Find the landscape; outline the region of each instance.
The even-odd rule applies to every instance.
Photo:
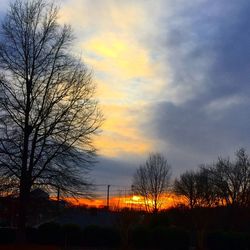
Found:
[[[60,250],[220,250],[250,250],[250,77],[249,73],[250,59],[250,1],[166,0],[1,0],[0,11],[0,250]]]

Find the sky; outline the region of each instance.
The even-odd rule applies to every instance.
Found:
[[[187,170],[197,168],[200,164],[213,162],[220,156],[233,156],[236,150],[243,146],[250,153],[250,48],[250,2],[246,0],[189,0],[57,0],[60,7],[60,22],[71,24],[76,37],[75,46],[75,53],[80,54],[83,60],[93,72],[93,79],[97,85],[97,97],[105,118],[101,133],[95,140],[95,144],[98,149],[98,162],[92,171],[91,178],[97,183],[125,186],[129,186],[134,172],[146,159],[150,152],[161,152],[172,166],[173,178]],[[10,0],[1,0],[0,14],[2,18]]]

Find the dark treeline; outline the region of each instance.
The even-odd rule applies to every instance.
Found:
[[[201,165],[197,170],[187,171],[180,175],[180,177],[175,179],[172,186],[162,181],[161,173],[156,166],[153,174],[147,172],[148,167],[142,166],[140,169],[143,174],[137,175],[133,182],[146,194],[151,193],[156,196],[159,200],[164,198],[156,187],[165,185],[167,193],[172,191],[179,197],[183,198],[183,203],[165,211],[163,210],[152,210],[153,213],[146,213],[141,221],[130,228],[127,242],[135,248],[144,249],[217,249],[250,249],[250,159],[245,149],[241,148],[235,154],[234,159],[219,157],[218,160],[211,164]],[[147,164],[152,167],[158,165],[162,166],[163,161],[153,162],[148,159]]]
[[[240,148],[235,154],[235,159],[219,157],[217,161],[211,164],[203,164],[196,170],[189,170],[180,175],[180,177],[174,180],[173,185],[172,186],[170,181],[171,173],[171,166],[163,155],[158,153],[154,153],[150,154],[146,162],[139,167],[134,174],[131,188],[133,193],[144,198],[144,206],[146,211],[156,213],[163,208],[163,203],[166,203],[166,194],[170,193],[174,193],[181,198],[183,204],[188,205],[191,209],[199,207],[208,207],[228,206],[245,208],[250,206],[250,159],[244,148]]]
[[[234,161],[229,158],[223,158],[219,157],[216,163],[209,165],[202,165],[197,171],[187,171],[181,175],[178,179],[175,180],[173,189],[176,194],[185,197],[190,208],[199,207],[229,206],[238,207],[250,207],[250,160],[248,155],[245,150],[242,148],[236,152]]]

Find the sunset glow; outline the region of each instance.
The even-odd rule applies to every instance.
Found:
[[[125,197],[114,197],[110,198],[109,204],[111,210],[118,210],[124,208],[128,208],[138,210],[145,210],[145,207],[144,198],[140,196],[134,195],[129,195]],[[107,200],[105,199],[93,199],[77,198],[79,199],[71,198],[65,198],[65,200],[73,205],[82,206],[86,206],[90,208],[92,207],[99,208],[103,208],[107,206]],[[181,204],[187,204],[184,198],[180,196],[178,196],[171,194],[167,194],[162,198],[161,203],[160,210],[169,208]],[[154,202],[150,202],[148,203],[152,203]],[[56,198],[51,198],[54,199]]]
[[[229,3],[226,11],[224,1],[212,5],[207,1],[168,1],[162,0],[156,1],[121,1],[105,0],[101,1],[83,0],[64,0],[61,5],[60,22],[71,24],[77,36],[75,50],[76,54],[80,54],[83,60],[93,72],[93,77],[97,87],[96,93],[105,118],[101,134],[94,139],[100,158],[100,163],[95,173],[97,182],[109,182],[105,172],[115,160],[115,167],[127,173],[126,177],[121,175],[117,169],[111,173],[115,184],[121,183],[129,186],[129,182],[136,168],[147,157],[148,153],[158,151],[164,153],[174,168],[173,175],[178,176],[185,169],[192,169],[204,162],[209,162],[222,154],[233,155],[238,146],[250,146],[242,131],[248,131],[245,111],[248,103],[248,93],[240,90],[247,89],[248,69],[244,63],[248,61],[244,52],[238,54],[236,48],[247,51],[248,40],[241,46],[240,42],[245,40],[243,28],[247,26],[241,16],[245,5]],[[235,122],[233,112],[239,114],[237,121],[242,121],[241,125]],[[238,32],[240,38],[237,42],[232,39]],[[242,83],[243,88],[236,88],[237,83]],[[242,67],[234,62],[243,62]],[[233,21],[232,16],[238,21]],[[233,48],[229,53],[228,48]]]
[[[0,233],[0,249],[57,249],[131,249],[135,250],[192,249],[231,250],[250,249],[250,87],[249,82],[250,57],[250,1],[165,0],[1,0],[0,11]]]

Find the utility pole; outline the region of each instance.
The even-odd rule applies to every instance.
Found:
[[[57,201],[59,205],[60,197],[60,187],[58,187],[57,190]]]
[[[60,188],[58,185],[57,190],[57,212],[59,215],[60,209]]]
[[[109,211],[109,203],[110,189],[110,185],[107,185],[107,208]]]

